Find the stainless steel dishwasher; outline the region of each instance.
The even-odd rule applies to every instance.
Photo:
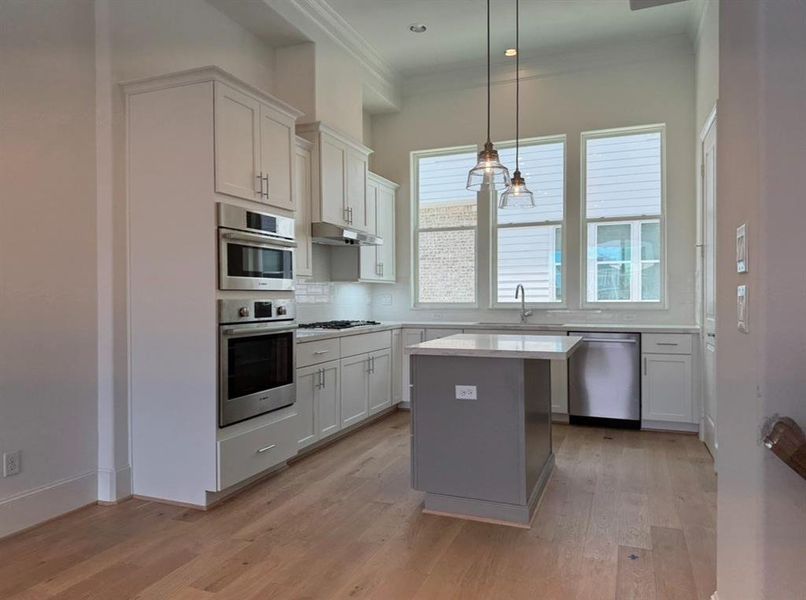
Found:
[[[640,375],[640,334],[626,333],[570,332],[569,335],[583,337],[583,345],[569,359],[569,413],[570,423],[610,426],[626,428],[640,428],[641,418]]]

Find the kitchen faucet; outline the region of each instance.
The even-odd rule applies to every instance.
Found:
[[[527,323],[528,317],[532,315],[532,311],[526,309],[525,302],[525,290],[522,284],[518,284],[516,288],[515,297],[517,301],[520,293],[521,305],[521,313],[520,317],[521,323]]]

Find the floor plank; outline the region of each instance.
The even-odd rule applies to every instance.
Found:
[[[399,412],[292,464],[290,468],[205,512],[134,499],[116,506],[90,507],[0,542],[0,554],[7,558],[0,565],[0,597],[18,600],[119,599],[159,600],[380,599],[386,600],[477,599],[696,599],[707,600],[715,587],[715,535],[716,481],[710,456],[694,435],[557,426],[552,430],[556,464],[531,531],[422,514],[422,494],[410,488],[409,413]]]

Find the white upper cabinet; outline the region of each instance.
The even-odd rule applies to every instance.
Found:
[[[311,160],[311,144],[302,138],[296,138],[295,151],[295,183],[294,187],[295,203],[295,236],[297,244],[295,255],[295,276],[312,277],[312,250],[311,227],[311,193],[312,183]]]
[[[215,184],[217,192],[251,200],[261,201],[260,160],[260,104],[256,99],[219,82],[215,83]]]
[[[312,222],[324,222],[365,232],[371,231],[367,209],[367,188],[368,158],[371,150],[342,133],[319,122],[297,125],[297,134],[313,143],[312,157],[313,165]]]
[[[294,126],[296,114],[288,111],[287,107],[263,97],[252,95],[220,81],[215,81],[215,192],[263,203],[287,210],[293,210],[294,206],[292,191],[293,175]]]
[[[361,246],[360,251],[360,280],[370,282],[395,282],[396,278],[395,257],[395,209],[397,184],[371,173],[368,178],[367,189],[367,213],[369,225],[369,232],[378,236],[383,240],[383,244],[378,246]]]

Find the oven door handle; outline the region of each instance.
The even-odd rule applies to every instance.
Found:
[[[294,332],[297,328],[296,324],[293,326],[284,325],[280,326],[248,327],[241,327],[223,328],[222,333],[226,336],[253,335],[258,335],[268,333],[287,333]]]
[[[269,248],[277,246],[282,246],[292,248],[297,246],[296,242],[288,239],[265,235],[242,232],[226,232],[221,234],[224,239],[228,240],[245,241],[254,243],[260,246]]]

